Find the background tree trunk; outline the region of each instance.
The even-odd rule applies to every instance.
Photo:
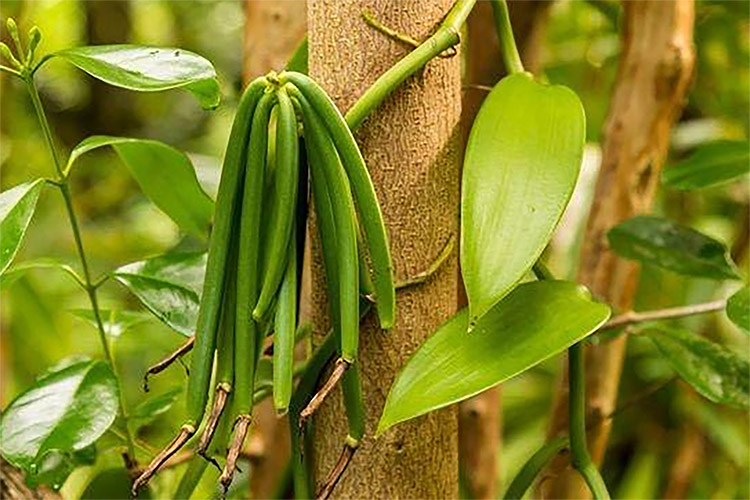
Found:
[[[243,80],[245,85],[258,76],[265,74],[272,70],[280,71],[305,35],[306,29],[306,4],[304,0],[267,1],[245,0],[245,19],[243,53]],[[290,455],[289,423],[287,417],[278,418],[270,397],[254,409],[254,429],[248,444],[252,460],[249,498],[270,498],[274,493]]]
[[[605,127],[601,168],[582,250],[579,281],[588,287],[596,297],[611,304],[617,313],[632,309],[640,268],[633,262],[618,258],[607,246],[606,234],[612,226],[635,215],[648,212],[652,205],[661,170],[667,155],[671,128],[682,109],[692,76],[695,56],[693,46],[694,0],[669,0],[661,1],[633,0],[624,3],[623,46],[617,78]],[[610,419],[601,419],[614,409],[627,338],[623,335],[609,342],[587,348],[586,358],[588,437],[592,457],[598,465],[603,458],[612,423]],[[551,477],[541,485],[543,496],[547,498],[587,498],[591,495],[580,477],[567,466],[567,459],[558,456],[550,468]],[[549,435],[566,434],[568,425],[568,403],[567,381],[564,376],[554,408]]]
[[[459,459],[462,474],[472,498],[479,500],[496,498],[499,475],[498,461],[501,450],[502,419],[500,387],[495,387],[459,404]],[[491,4],[479,1],[475,6],[467,21],[467,39],[465,45],[465,75],[466,83],[462,103],[462,117],[464,142],[468,137],[469,131],[482,102],[488,93],[486,87],[492,87],[505,74]],[[526,69],[533,72],[538,70],[540,50],[550,2],[529,0],[509,1],[510,15],[516,41]],[[462,284],[459,290],[459,307],[467,306],[467,299]]]
[[[435,60],[401,87],[364,124],[357,135],[378,193],[389,233],[397,280],[423,271],[458,230],[461,90],[459,57]],[[342,498],[455,498],[458,494],[457,423],[455,407],[436,412],[391,429],[375,441],[372,437],[390,387],[398,370],[425,338],[456,311],[458,276],[456,252],[427,283],[398,293],[396,323],[391,332],[380,331],[371,315],[365,322],[361,331],[360,364],[365,402],[368,412],[366,437],[333,495]],[[396,3],[386,0],[310,0],[308,19],[310,74],[325,88],[343,111],[384,71],[410,50],[367,26],[360,16],[365,9],[390,27],[421,40],[431,34],[450,7],[452,0],[402,0]],[[318,481],[324,478],[338,457],[347,432],[340,391],[328,398],[315,420],[315,468]],[[323,272],[318,242],[313,241],[312,288],[314,331],[318,336],[328,328]]]

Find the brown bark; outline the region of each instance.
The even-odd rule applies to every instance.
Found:
[[[272,70],[280,71],[305,35],[306,29],[306,2],[302,0],[271,1],[245,0],[245,20],[243,50],[243,79],[246,84],[256,77],[267,73]],[[252,479],[250,483],[250,498],[270,498],[274,493],[289,457],[290,440],[288,418],[278,418],[270,398],[261,403],[255,410],[251,434],[247,444],[252,456]]]
[[[496,498],[499,478],[498,461],[501,444],[501,400],[500,387],[495,387],[461,403],[459,407],[459,460],[462,473],[472,497],[478,500]],[[477,2],[467,21],[467,37],[465,45],[465,77],[467,84],[463,93],[462,108],[463,136],[465,140],[475,117],[488,91],[475,85],[492,86],[507,72],[503,66],[493,13],[490,2]],[[542,35],[551,3],[546,1],[515,0],[509,3],[511,21],[521,56],[526,68],[532,72],[538,69]],[[461,285],[459,296],[459,307],[467,305],[466,296]]]
[[[681,112],[693,72],[694,60],[693,40],[694,0],[634,1],[623,2],[625,11],[622,51],[617,79],[610,105],[602,151],[602,163],[593,205],[585,234],[578,279],[598,298],[611,304],[616,311],[626,311],[632,308],[639,272],[637,264],[619,258],[608,248],[606,234],[611,227],[628,218],[649,211],[668,149],[670,128]],[[602,462],[612,422],[602,418],[614,409],[627,339],[622,336],[604,344],[588,347],[586,355],[587,390],[587,416],[591,425],[588,437],[590,452],[596,463]],[[545,498],[588,498],[590,494],[580,477],[568,467],[565,459],[558,457],[551,467],[552,478],[541,486]],[[568,425],[567,396],[567,381],[563,380],[554,409],[549,435],[566,434]]]
[[[4,459],[0,458],[0,498],[11,500],[61,500],[61,495],[45,486],[41,486],[35,489],[29,488],[25,482],[23,473],[8,463]]]
[[[458,228],[461,90],[459,57],[434,60],[418,74],[408,80],[370,116],[357,135],[374,182],[388,227],[397,281],[425,270]],[[457,423],[455,408],[448,408],[394,427],[376,440],[372,436],[393,379],[410,354],[457,309],[457,260],[455,252],[427,282],[398,292],[396,326],[389,332],[380,331],[371,315],[361,329],[360,363],[367,416],[366,436],[332,496],[340,498],[454,498],[458,496]],[[311,75],[326,89],[340,108],[346,111],[377,77],[408,52],[406,47],[365,25],[360,14],[366,9],[388,26],[422,40],[432,32],[453,3],[449,0],[402,0],[396,3],[385,0],[310,0],[308,18]],[[319,485],[338,457],[347,431],[339,389],[323,405],[315,418],[315,473]],[[314,241],[312,272],[313,323],[317,339],[326,330],[327,320],[322,262],[318,241]]]

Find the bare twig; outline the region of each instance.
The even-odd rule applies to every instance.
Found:
[[[313,397],[305,408],[300,412],[299,425],[300,429],[303,429],[306,422],[317,410],[321,405],[325,399],[336,386],[350,365],[340,357],[336,362],[333,371],[325,383],[317,393]]]
[[[400,289],[407,288],[411,286],[423,283],[436,273],[449,257],[452,253],[455,245],[455,234],[451,234],[450,237],[438,255],[430,264],[426,269],[413,276],[397,282],[394,285],[396,289]]]
[[[134,482],[131,489],[132,496],[136,497],[139,489],[147,484],[149,481],[165,462],[178,452],[195,433],[195,428],[190,425],[184,425],[181,429],[177,437],[163,450],[153,459],[149,465],[143,472]]]
[[[622,314],[611,319],[600,328],[600,330],[609,330],[619,328],[633,324],[668,319],[673,319],[712,312],[718,311],[724,309],[726,305],[726,300],[718,300],[711,302],[691,305],[650,311],[638,312],[630,311]]]
[[[343,448],[340,456],[337,462],[326,478],[320,490],[317,492],[316,497],[319,500],[327,500],[348,466],[357,448],[346,443]]]
[[[197,453],[208,461],[221,471],[221,467],[215,459],[207,454],[208,448],[215,433],[221,416],[226,406],[232,387],[225,383],[220,383],[216,390],[216,394],[210,415],[199,443],[196,449]]]
[[[177,360],[178,360],[192,349],[195,340],[195,336],[192,336],[173,352],[163,359],[150,367],[149,367],[144,376],[143,388],[145,392],[149,392],[148,383],[148,377],[151,375],[155,375],[164,370]]]
[[[237,461],[240,455],[243,444],[252,420],[250,415],[243,414],[238,416],[234,426],[234,436],[228,451],[225,466],[219,479],[225,495],[232,481],[235,469],[237,468]]]

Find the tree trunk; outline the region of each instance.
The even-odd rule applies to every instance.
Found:
[[[433,60],[422,72],[409,79],[366,121],[357,135],[374,182],[388,228],[397,279],[403,279],[426,269],[450,238],[458,232],[461,89],[459,57]],[[367,415],[367,434],[333,495],[340,498],[455,498],[458,494],[457,423],[455,407],[441,410],[389,430],[376,440],[372,437],[390,387],[398,370],[431,332],[456,312],[458,276],[456,251],[427,283],[398,292],[396,325],[389,333],[380,330],[371,314],[361,328],[360,364]],[[342,110],[347,110],[379,75],[407,53],[409,49],[367,26],[360,16],[366,9],[388,26],[422,40],[434,30],[453,2],[449,0],[402,0],[395,4],[387,0],[310,0],[308,16],[311,76],[321,83]],[[340,390],[327,399],[315,420],[315,472],[319,484],[339,456],[347,433]],[[312,272],[313,325],[318,339],[327,327],[324,281],[319,242],[314,241]]]
[[[671,126],[681,112],[692,75],[694,63],[693,34],[694,0],[670,0],[660,1],[634,0],[623,3],[625,11],[623,45],[617,80],[610,105],[602,151],[602,163],[594,200],[583,244],[579,281],[588,287],[596,297],[611,304],[616,312],[629,311],[632,307],[640,269],[634,262],[619,258],[608,248],[606,235],[611,227],[635,215],[648,212],[652,205],[661,170],[667,155]],[[611,420],[601,418],[614,410],[627,339],[624,334],[614,340],[588,348],[586,353],[588,438],[591,455],[598,465],[602,461],[611,427]],[[589,498],[589,491],[578,475],[568,467],[566,458],[558,457],[549,469],[552,477],[541,485],[544,498]],[[549,435],[566,434],[568,425],[568,403],[567,381],[564,377],[553,412]]]
[[[496,498],[499,475],[498,460],[501,448],[501,400],[500,387],[494,387],[459,404],[459,458],[461,470],[472,498],[479,500]],[[465,45],[465,75],[466,83],[462,103],[463,137],[467,139],[473,121],[487,93],[486,87],[491,87],[505,75],[491,4],[487,2],[477,2],[467,21],[467,39]],[[545,1],[516,0],[509,2],[510,17],[521,56],[527,70],[534,72],[539,67],[540,44],[550,3]],[[465,291],[461,285],[459,292],[459,307],[467,306]]]
[[[269,1],[245,0],[245,20],[243,50],[243,80],[246,85],[255,78],[272,70],[280,71],[305,35],[306,27],[306,4],[304,0]],[[248,445],[252,456],[249,498],[270,498],[274,493],[290,455],[289,451],[290,443],[288,417],[278,418],[270,397],[257,407],[254,412],[254,429]]]

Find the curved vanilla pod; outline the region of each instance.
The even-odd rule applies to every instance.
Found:
[[[283,72],[278,77],[281,83],[291,82],[308,100],[313,109],[317,112],[333,140],[346,172],[357,204],[359,219],[366,236],[373,274],[372,279],[379,321],[382,328],[389,328],[393,326],[395,311],[395,294],[392,261],[384,222],[373,184],[360,151],[349,128],[334,104],[319,85],[307,76],[297,72]]]
[[[247,164],[242,197],[237,274],[237,294],[235,334],[235,387],[232,410],[234,430],[225,465],[219,480],[226,491],[231,482],[239,455],[250,423],[253,404],[253,384],[261,347],[260,328],[249,314],[258,299],[259,279],[259,239],[263,196],[264,176],[266,165],[268,134],[270,115],[278,97],[276,92],[268,92],[260,100],[253,116],[247,155]]]
[[[339,320],[340,333],[341,357],[347,364],[355,363],[357,357],[359,333],[359,279],[355,213],[353,200],[349,184],[335,148],[334,144],[313,108],[304,95],[290,86],[290,91],[296,98],[302,110],[303,121],[310,154],[313,159],[310,164],[312,170],[322,169],[328,191],[335,225],[336,263],[336,284],[329,283],[329,290],[337,285],[338,304],[331,304],[331,310],[338,306],[338,314],[333,313],[332,317]]]
[[[279,290],[275,316],[275,328],[273,350],[273,399],[276,412],[281,415],[286,414],[288,410],[292,392],[294,361],[295,336],[297,317],[297,240],[296,236],[291,238],[288,248],[287,264],[280,290]]]
[[[296,116],[293,105],[286,90],[282,87],[276,93],[278,101],[278,113],[276,141],[276,169],[274,173],[274,188],[269,225],[269,241],[266,247],[267,267],[264,271],[260,295],[253,311],[253,317],[257,322],[265,318],[274,297],[277,293],[283,276],[286,263],[287,248],[292,235],[292,224],[295,215],[299,173],[299,163]]]
[[[247,87],[242,96],[233,123],[224,160],[215,208],[213,227],[210,237],[207,262],[198,318],[187,391],[187,418],[178,435],[163,451],[156,455],[149,465],[133,483],[131,491],[135,497],[139,489],[145,485],[167,459],[179,450],[194,434],[204,415],[211,375],[222,294],[232,222],[238,199],[246,153],[248,132],[251,118],[267,84],[266,78],[258,78]]]

